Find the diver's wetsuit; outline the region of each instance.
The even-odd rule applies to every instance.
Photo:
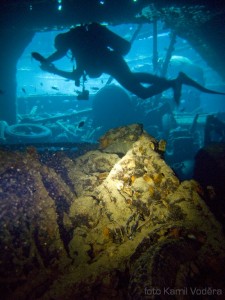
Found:
[[[76,80],[81,77],[84,71],[90,78],[97,78],[104,73],[108,74],[114,78],[126,89],[143,99],[156,95],[170,88],[174,88],[174,80],[169,80],[147,73],[132,72],[123,57],[125,55],[130,51],[130,43],[113,33],[104,26],[94,23],[87,26],[78,26],[66,33],[59,35],[63,38],[60,45],[55,45],[58,50],[45,60],[50,63],[61,58],[66,55],[67,51],[70,49],[72,53],[73,57],[76,61],[76,69],[73,73],[74,77]],[[71,72],[66,72],[55,69],[54,72],[58,75],[72,79]],[[152,84],[148,87],[143,86],[142,83]],[[49,70],[46,66],[45,70]]]
[[[126,89],[141,98],[144,99],[151,97],[160,93],[170,88],[174,88],[174,80],[168,80],[149,73],[139,72],[132,72],[122,56],[119,55],[115,52],[111,51],[108,55],[107,58],[103,58],[102,63],[102,72],[109,74],[114,78]],[[148,87],[143,86],[142,83],[152,84]]]
[[[161,93],[167,89],[172,88],[174,92],[174,98],[177,103],[179,103],[182,84],[186,84],[194,87],[204,92],[209,93],[223,94],[224,93],[219,93],[207,89],[197,83],[183,73],[180,73],[176,79],[170,80],[154,75],[147,73],[132,72],[123,57],[125,55],[129,52],[131,44],[103,26],[93,22],[92,24],[83,26],[78,26],[65,33],[57,35],[55,41],[56,52],[49,56],[46,60],[47,64],[42,64],[42,69],[46,70],[64,77],[75,80],[75,84],[79,86],[79,79],[84,73],[90,77],[97,78],[103,73],[107,73],[114,78],[125,88],[139,97],[145,99]],[[76,69],[72,72],[62,71],[54,67],[51,63],[65,56],[68,50],[71,50],[73,57],[76,61]],[[149,86],[142,86],[143,82],[151,85]]]

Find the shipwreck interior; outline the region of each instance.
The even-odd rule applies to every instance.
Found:
[[[172,79],[176,78],[179,72],[184,72],[200,84],[216,91],[225,93],[225,2],[220,0],[209,1],[119,0],[2,0],[0,6],[0,61],[1,65],[0,84],[0,298],[5,300],[12,299],[63,299],[122,299],[192,299],[196,297],[217,299],[225,296],[225,235],[225,96],[203,93],[191,87],[183,86],[180,105],[175,104],[171,89],[151,98],[143,100],[124,89],[115,79],[105,74],[96,79],[84,77],[80,87],[76,87],[74,82],[44,71],[40,68],[41,64],[32,58],[31,53],[35,51],[46,57],[54,52],[54,36],[80,24],[100,23],[131,43],[131,50],[124,58],[133,72],[147,72]],[[59,68],[71,70],[77,66],[69,54],[54,64]]]

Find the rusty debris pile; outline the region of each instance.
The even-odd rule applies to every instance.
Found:
[[[225,241],[221,226],[216,220],[204,202],[204,194],[199,184],[193,180],[180,182],[163,158],[166,145],[164,141],[158,141],[147,134],[139,123],[110,130],[100,140],[99,149],[74,158],[62,152],[40,154],[33,148],[29,148],[24,152],[11,152],[1,151],[0,178],[0,289],[1,299],[65,299],[150,299],[154,296],[148,294],[155,289],[161,293],[161,300],[166,298],[165,292],[185,287],[187,292],[184,299],[191,299],[194,289],[213,288],[217,294],[225,293],[224,284]]]

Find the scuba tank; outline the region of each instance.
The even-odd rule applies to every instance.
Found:
[[[88,25],[88,31],[89,31],[94,34],[92,35],[97,35],[99,39],[100,36],[101,38],[101,40],[104,41],[105,45],[109,47],[119,54],[123,56],[127,54],[130,50],[131,46],[131,43],[127,41],[118,35],[111,31],[106,27],[97,23],[91,23],[93,24]]]

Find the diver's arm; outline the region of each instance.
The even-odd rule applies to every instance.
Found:
[[[50,73],[52,73],[60,76],[70,80],[74,80],[76,85],[79,86],[79,80],[80,78],[83,74],[83,70],[76,68],[73,72],[69,72],[57,69],[53,64],[42,64],[41,67],[41,69]]]
[[[55,52],[47,58],[46,59],[46,63],[50,63],[52,62],[60,59],[66,55],[67,51],[57,51]]]

